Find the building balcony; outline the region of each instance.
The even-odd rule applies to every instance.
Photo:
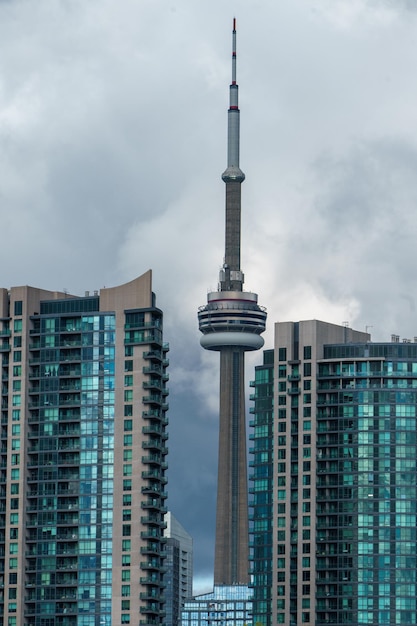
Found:
[[[156,465],[161,467],[161,469],[167,469],[167,465],[163,460],[160,455],[148,455],[150,456],[142,457],[142,463],[149,465]]]
[[[165,588],[165,584],[162,580],[160,575],[151,575],[149,576],[140,578],[140,584],[143,585],[155,587],[160,588],[160,589]]]
[[[146,517],[145,516],[141,517],[141,523],[144,525],[156,526],[164,530],[167,526],[166,522],[164,522],[161,518],[161,516],[155,515],[150,515]]]
[[[142,501],[141,504],[141,509],[146,510],[155,510],[163,514],[167,512],[167,507],[162,506],[162,504],[161,499],[157,498],[159,499],[150,499],[146,501]]]
[[[151,600],[149,601],[155,600],[159,600],[160,598],[160,594],[156,587],[145,592],[140,592],[139,597],[142,600]]]
[[[163,440],[165,440],[168,438],[168,434],[165,431],[164,427],[158,422],[159,423],[154,423],[147,426],[143,427],[142,432],[143,434],[147,434],[151,435],[153,434],[160,435]]]
[[[140,565],[141,570],[152,570],[157,571],[160,573],[165,573],[166,569],[162,565],[162,563],[160,559],[149,559],[151,560],[145,562],[141,562]]]
[[[142,385],[143,389],[155,389],[162,390],[164,386],[161,379],[153,379],[145,381],[144,381]]]
[[[301,375],[297,373],[298,374],[293,373],[293,374],[288,375],[287,379],[289,383],[290,382],[297,382],[301,380]]]

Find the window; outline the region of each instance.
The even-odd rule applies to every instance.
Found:
[[[17,528],[10,528],[9,532],[9,536],[11,540],[15,540],[18,539],[18,535],[19,529]]]
[[[124,524],[122,528],[122,534],[124,537],[132,535],[131,534],[131,525],[129,524]]]
[[[311,402],[311,393],[306,393],[304,394],[303,395],[303,402],[306,404],[310,404]]]
[[[13,346],[16,348],[20,348],[22,345],[22,338],[20,335],[13,337]]]
[[[16,599],[17,597],[17,589],[15,588],[9,588],[8,598],[11,599]]]
[[[311,435],[304,435],[303,438],[303,444],[306,445],[310,445],[311,443]]]
[[[10,508],[15,510],[19,508],[19,499],[17,498],[11,498],[10,501]]]
[[[132,429],[132,420],[130,419],[126,419],[128,420],[124,420],[124,431],[131,431]]]
[[[122,593],[122,597],[129,597],[131,592],[131,590],[130,585],[122,585],[122,590],[121,588]]]
[[[310,377],[311,375],[311,363],[304,363],[303,369],[304,377]]]
[[[21,391],[21,380],[13,380],[13,392],[17,392]]]
[[[131,564],[131,555],[129,554],[123,554],[122,557],[122,566],[130,566]]]
[[[128,449],[123,451],[123,460],[126,461],[132,461],[132,450],[130,449]]]
[[[11,464],[14,465],[18,465],[20,462],[20,454],[12,454],[11,457]]]
[[[17,365],[13,366],[13,376],[16,377],[20,377],[22,373],[22,366],[20,365]]]
[[[283,348],[279,348],[278,353],[278,357],[279,361],[286,361],[287,356],[287,351],[285,347],[281,347]]]
[[[133,386],[133,375],[125,375],[124,380],[124,385],[127,386]]]
[[[22,358],[22,355],[21,350],[15,350],[13,353],[13,361],[16,362],[21,362]]]
[[[17,525],[19,522],[19,514],[17,513],[11,513],[10,516],[10,524],[13,525]]]
[[[131,577],[131,573],[130,570],[122,570],[121,575],[122,582],[123,581],[130,581]]]
[[[124,366],[125,372],[129,372],[133,371],[133,360],[126,360],[125,363],[125,368]]]
[[[131,491],[132,487],[132,480],[130,479],[124,479],[123,482],[123,490],[126,491]]]
[[[12,412],[12,420],[15,421],[20,421],[20,409],[13,409]]]
[[[12,427],[12,435],[15,436],[20,436],[20,424],[13,424]]]
[[[133,346],[125,346],[125,357],[132,357],[133,355]]]
[[[133,406],[130,404],[124,406],[124,415],[125,417],[129,417],[133,416]]]
[[[303,471],[306,472],[310,472],[311,470],[311,462],[309,461],[304,461],[303,464]]]
[[[17,573],[9,573],[9,584],[14,585],[18,584],[17,583]]]
[[[9,554],[17,554],[18,552],[18,544],[16,543],[10,543],[9,548]]]
[[[18,495],[19,493],[19,483],[11,483],[11,487],[10,492],[12,495]]]
[[[14,332],[17,333],[22,332],[22,319],[15,319],[14,322]]]
[[[123,506],[130,506],[132,501],[132,499],[131,494],[123,494]]]
[[[279,365],[279,367],[278,374],[279,378],[286,378],[286,374],[287,370],[285,365]]]
[[[17,569],[18,559],[15,557],[11,557],[9,560],[9,568],[10,570]]]
[[[124,624],[130,624],[130,615],[128,614],[122,614],[121,617],[121,623]]]
[[[121,603],[121,609],[124,610],[130,610],[130,600],[122,600]]]
[[[302,567],[306,567],[306,568],[310,567],[310,557],[303,557],[302,560]]]
[[[312,351],[311,346],[304,346],[303,352],[304,356],[304,360],[310,360],[311,358],[311,353]]]
[[[133,442],[133,438],[131,434],[129,435],[124,435],[124,446],[131,446]]]
[[[131,509],[123,509],[122,516],[123,521],[130,521],[131,519]]]
[[[122,541],[122,550],[126,552],[131,550],[131,540],[129,539],[125,539],[123,540]]]
[[[15,316],[19,316],[22,315],[23,307],[23,301],[19,300],[16,300],[14,303],[14,314]]]
[[[278,404],[282,406],[282,405],[286,405],[286,396],[284,395],[279,395],[278,398]]]
[[[123,475],[126,476],[131,476],[132,474],[132,464],[124,464],[123,467]]]
[[[124,391],[124,401],[127,402],[132,402],[133,400],[133,391],[132,389],[128,389]]]

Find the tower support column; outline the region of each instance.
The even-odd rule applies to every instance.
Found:
[[[238,583],[249,584],[248,565],[248,507],[247,484],[245,406],[244,385],[244,352],[241,348],[231,347],[223,347],[220,352],[220,421],[216,531],[214,583],[230,585]]]

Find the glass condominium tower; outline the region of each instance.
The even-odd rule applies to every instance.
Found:
[[[108,626],[118,624],[152,625],[163,622],[163,580],[166,449],[167,345],[163,343],[162,313],[155,305],[150,271],[127,284],[80,297],[28,287],[0,288],[0,350],[1,372],[0,540],[1,624],[7,626]]]
[[[344,327],[313,320],[275,324],[274,350],[265,351],[263,364],[256,368],[253,386],[251,469],[251,560],[254,624],[297,626],[301,625],[414,626],[417,622],[417,499],[416,472],[417,344],[405,340],[400,343],[397,336],[390,343],[372,343],[368,334]]]

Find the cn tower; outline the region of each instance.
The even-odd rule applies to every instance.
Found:
[[[241,185],[245,178],[239,164],[240,114],[238,106],[238,86],[236,80],[236,21],[233,19],[232,50],[232,81],[230,87],[230,104],[228,112],[228,145],[227,168],[221,177],[226,185],[225,218],[225,255],[219,278],[218,291],[208,293],[208,301],[198,312],[199,328],[202,333],[201,346],[206,349],[220,352],[220,403],[218,477],[214,585],[248,584],[248,516],[245,397],[244,352],[261,349],[264,342],[260,335],[265,330],[266,310],[257,304],[257,294],[243,291],[244,277],[240,263],[241,227]]]

